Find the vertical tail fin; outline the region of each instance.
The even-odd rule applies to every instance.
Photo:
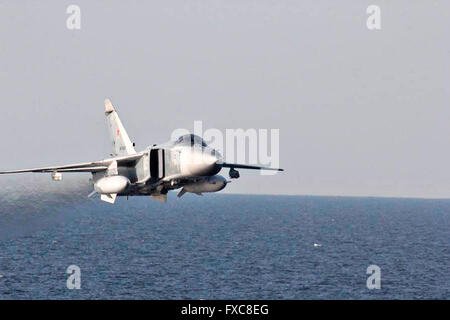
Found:
[[[107,118],[108,127],[112,141],[114,153],[114,155],[119,156],[131,155],[136,153],[133,144],[130,139],[117,113],[110,100],[106,98],[105,103],[105,114]]]

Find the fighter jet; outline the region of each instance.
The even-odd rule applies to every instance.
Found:
[[[0,174],[29,173],[50,173],[53,181],[62,181],[62,173],[87,172],[92,173],[93,190],[89,197],[99,194],[102,201],[114,204],[118,196],[149,196],[153,199],[162,202],[166,202],[168,191],[182,188],[177,197],[181,197],[186,193],[192,193],[198,195],[210,192],[217,192],[223,190],[230,181],[217,174],[224,168],[228,168],[230,179],[237,179],[240,175],[236,169],[272,170],[283,171],[283,169],[225,163],[220,153],[207,145],[203,139],[198,136],[191,134],[181,136],[175,141],[170,141],[162,144],[149,146],[140,152],[136,152],[134,143],[132,143],[111,101],[108,98],[105,102],[105,113],[113,147],[112,157],[105,160],[59,166],[9,171],[1,171]]]

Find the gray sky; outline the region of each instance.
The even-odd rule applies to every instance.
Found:
[[[256,172],[242,172],[242,179],[230,185],[226,192],[292,194],[448,197],[450,189],[449,104],[450,1],[234,1],[8,1],[0,0],[0,134],[4,136],[0,170],[62,164],[102,159],[111,152],[103,111],[103,101],[108,96],[118,108],[120,116],[138,149],[167,140],[175,128],[193,129],[193,120],[203,120],[203,128],[280,128],[280,164],[287,172],[271,177],[262,177]],[[66,9],[71,3],[81,6],[81,30],[71,31],[66,28]],[[366,9],[371,3],[381,7],[381,30],[371,31],[366,28]]]

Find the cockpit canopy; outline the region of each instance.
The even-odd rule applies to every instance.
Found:
[[[192,134],[189,134],[181,136],[175,141],[176,146],[177,145],[188,145],[192,146],[196,145],[204,147],[207,147],[207,145],[204,140],[200,137],[196,135]]]

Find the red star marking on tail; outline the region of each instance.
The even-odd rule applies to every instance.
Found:
[[[120,131],[121,130],[117,129],[116,134],[118,137],[120,135]]]

